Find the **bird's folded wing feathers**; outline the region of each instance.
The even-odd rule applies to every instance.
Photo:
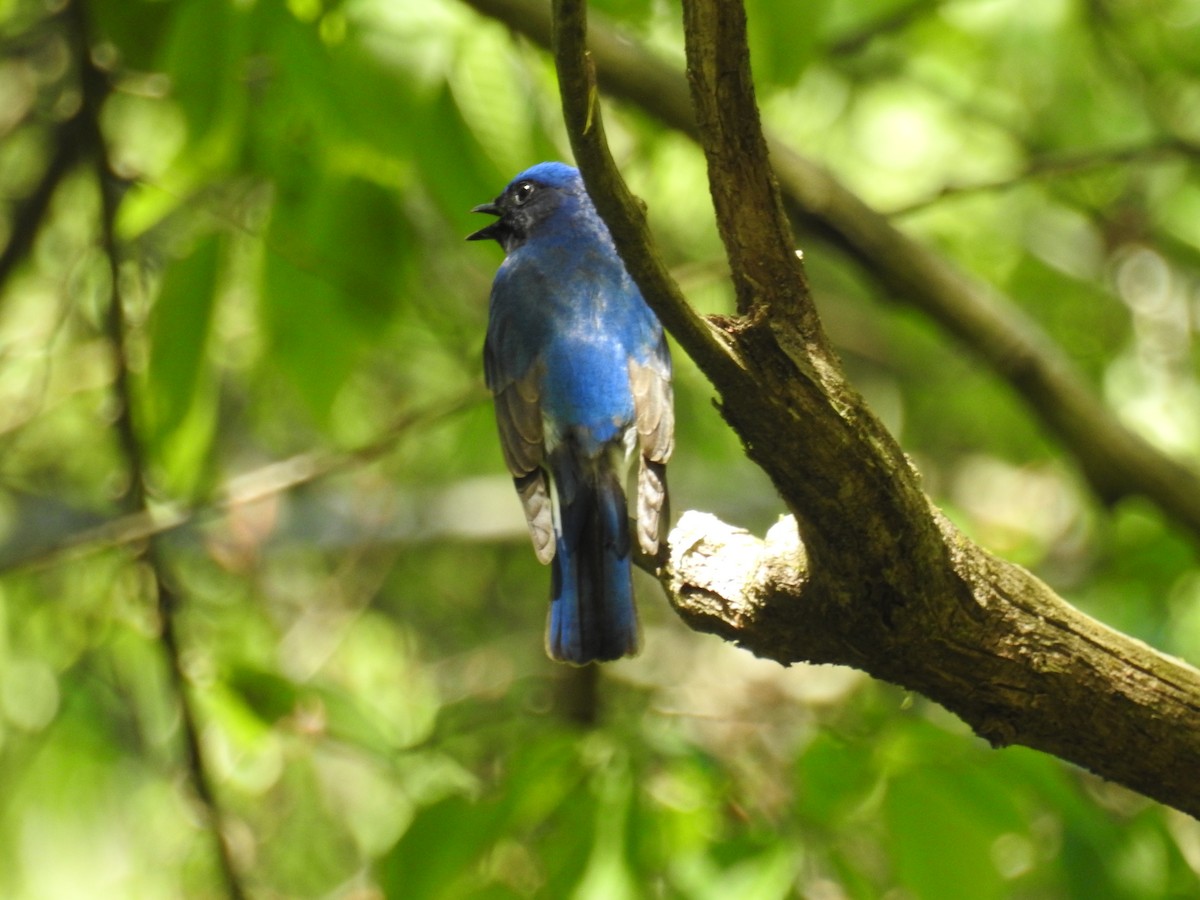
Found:
[[[674,417],[670,365],[662,354],[644,364],[629,360],[629,375],[635,410],[640,450],[638,485],[637,519],[639,544],[647,554],[656,555],[666,520],[665,512],[666,496],[665,465],[671,454],[674,444]]]
[[[510,382],[494,392],[495,410],[502,448],[507,466],[514,478],[523,476],[541,466],[544,454],[543,425],[535,372],[530,372],[522,379]]]
[[[553,512],[544,472],[540,467],[522,478],[513,478],[526,515],[530,535],[538,561],[544,564],[549,564],[555,555],[556,543],[553,525]]]
[[[552,507],[545,473],[542,467],[545,448],[539,386],[540,367],[535,366],[522,377],[495,387],[495,410],[503,454],[522,503],[536,555],[543,564],[550,562],[555,553]]]

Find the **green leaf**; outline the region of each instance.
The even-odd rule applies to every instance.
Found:
[[[495,808],[487,804],[477,803],[457,795],[446,798],[420,810],[400,840],[377,864],[376,875],[387,896],[416,899],[465,896],[464,890],[479,880],[470,870],[496,838]]]
[[[620,21],[622,25],[640,25],[650,19],[653,11],[654,4],[649,0],[597,0],[589,5],[598,11],[603,15],[615,21]]]
[[[821,732],[803,752],[796,764],[798,808],[802,815],[814,822],[831,822],[851,813],[869,794],[878,777],[867,752],[862,745],[845,741],[827,732]]]
[[[279,895],[291,897],[324,897],[338,894],[339,886],[352,877],[357,866],[355,847],[345,821],[326,800],[325,786],[313,758],[305,757],[285,769],[278,797],[286,811],[271,819],[270,839],[261,841],[258,846],[264,868],[272,873],[272,882]]]
[[[349,141],[364,142],[408,169],[414,146],[427,138],[412,124],[419,98],[410,74],[397,65],[387,63],[357,41],[348,41],[325,50],[325,62],[321,73],[327,77],[311,87],[318,92],[314,96],[323,104],[320,110],[322,123],[333,123]]]
[[[216,302],[221,255],[221,239],[211,235],[201,239],[189,253],[168,266],[148,326],[149,361],[144,387],[146,428],[150,459],[158,466],[170,490],[185,495],[192,490],[206,469],[205,461],[215,433],[217,394],[208,348]]]
[[[496,196],[515,172],[500,172],[490,162],[467,125],[448,88],[443,86],[421,106],[413,127],[428,138],[418,143],[414,150],[421,174],[421,184],[447,216],[469,224],[467,212],[471,208]]]
[[[993,790],[1003,790],[985,777],[971,776],[960,769],[940,770],[931,765],[910,771],[890,782],[884,804],[884,817],[889,826],[891,852],[901,882],[923,900],[988,900],[1006,897],[1010,893],[992,858],[993,843],[1004,833],[1025,826],[1021,819],[997,802]]]
[[[393,196],[377,185],[363,179],[333,177],[321,184],[283,184],[268,232],[261,314],[272,360],[284,372],[317,421],[325,423],[338,392],[367,351],[382,336],[402,297],[402,263],[415,240]]]
[[[299,691],[292,681],[278,674],[247,665],[238,665],[233,668],[226,680],[228,686],[256,716],[263,724],[272,725],[295,711],[299,697]]]
[[[118,50],[122,65],[134,70],[147,71],[154,67],[160,43],[167,32],[168,26],[175,9],[172,4],[142,0],[94,0],[88,4],[89,16],[97,31]]]
[[[239,116],[234,113],[244,107],[246,99],[245,79],[248,75],[240,64],[245,53],[246,17],[227,0],[191,0],[172,5],[175,11],[169,34],[163,44],[160,65],[170,78],[171,96],[179,104],[187,119],[193,140],[198,140],[212,130],[230,126]]]
[[[707,895],[714,900],[736,897],[742,900],[781,900],[792,897],[799,867],[799,848],[793,848],[781,843],[767,851],[729,867],[711,884],[711,892]]]
[[[372,711],[365,699],[326,683],[310,683],[298,684],[281,675],[252,665],[237,664],[232,667],[226,680],[228,688],[263,725],[272,726],[310,705],[319,711],[324,721],[323,730],[333,739],[369,752],[381,758],[388,758],[397,750],[396,741],[387,735],[377,722],[378,714]]]
[[[333,401],[362,356],[362,341],[348,309],[348,298],[318,268],[292,262],[275,253],[269,253],[264,268],[264,287],[261,311],[271,361],[286,377],[291,387],[318,423],[327,424]]]
[[[823,32],[823,25],[834,0],[814,0],[808,3],[795,0],[748,0],[747,5],[747,24],[751,53],[751,64],[754,76],[759,83],[777,85],[791,85],[796,81],[812,59]]]
[[[369,181],[359,178],[350,178],[317,193],[308,217],[313,244],[329,255],[320,260],[324,275],[334,282],[347,300],[346,309],[350,322],[361,330],[364,337],[376,336],[388,322],[400,301],[400,263],[411,255],[417,238],[401,213],[394,194]]]
[[[514,748],[507,762],[508,776],[505,781],[504,803],[507,817],[518,827],[537,827],[570,799],[572,794],[580,789],[583,776],[573,736],[548,733],[538,740]]]

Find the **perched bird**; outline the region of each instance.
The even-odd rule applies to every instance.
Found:
[[[550,658],[579,665],[635,654],[640,641],[632,588],[630,524],[625,491],[632,464],[637,461],[636,528],[641,549],[655,555],[667,525],[666,463],[672,452],[674,423],[671,362],[662,327],[629,275],[575,168],[545,161],[518,175],[495,200],[471,210],[498,216],[497,221],[468,236],[468,240],[496,239],[506,253],[492,287],[484,359],[486,383],[492,392],[503,453],[523,506],[536,555],[542,563],[553,563],[546,646]]]

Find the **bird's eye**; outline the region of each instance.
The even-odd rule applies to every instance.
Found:
[[[535,190],[535,186],[532,182],[526,181],[517,185],[513,195],[513,202],[518,206],[526,203],[531,197]]]

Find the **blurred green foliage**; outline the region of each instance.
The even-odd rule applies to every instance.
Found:
[[[184,670],[231,854],[250,897],[292,897],[1099,898],[1193,897],[1200,893],[1200,824],[1027,750],[991,751],[942,709],[846,670],[776,667],[680,626],[648,578],[639,582],[647,647],[641,657],[587,673],[552,666],[540,650],[548,573],[535,562],[498,452],[479,362],[495,248],[464,244],[471,206],[495,195],[513,173],[539,159],[568,157],[551,66],[538,48],[455,0],[81,0],[89,57],[110,83],[99,117],[121,193],[116,223],[134,417],[157,521],[184,520],[158,540],[176,594]],[[1200,0],[822,0],[751,0],[752,47],[766,120],[918,236],[1011,296],[1069,353],[1118,415],[1174,455],[1200,463],[1197,323],[1200,319]],[[0,243],[21,239],[22,211],[45,199],[30,253],[4,272],[0,314],[0,896],[19,898],[219,897],[224,888],[182,752],[179,707],[160,645],[154,581],[137,541],[95,539],[65,556],[53,548],[122,512],[130,464],[119,442],[100,183],[86,157],[55,178],[51,159],[82,111],[82,58],[69,4],[13,0],[0,5]],[[1143,503],[1103,508],[1009,390],[961,348],[816,238],[800,235],[820,307],[853,379],[917,460],[929,491],[978,541],[1036,571],[1094,616],[1194,662],[1200,661],[1200,572],[1192,543]],[[699,151],[634,109],[611,110],[612,143],[689,295],[705,312],[730,309]],[[672,476],[675,509],[699,508],[762,531],[782,507],[721,423],[703,378],[677,354],[679,440]],[[596,16],[678,60],[680,27],[675,3],[598,0]]]

